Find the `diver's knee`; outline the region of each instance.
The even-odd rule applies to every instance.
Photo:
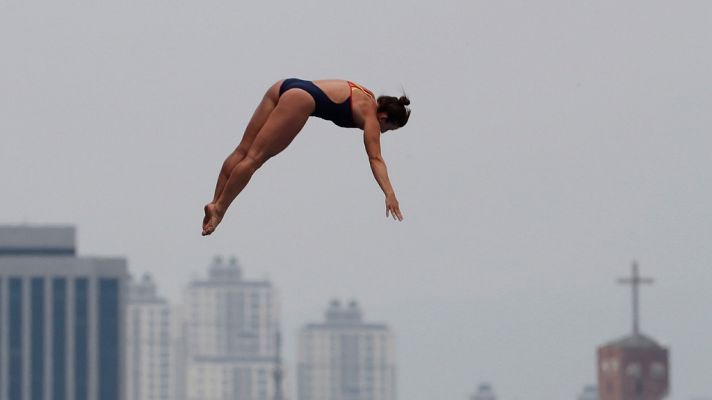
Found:
[[[233,152],[230,157],[231,157],[238,160],[242,160],[247,154],[249,150],[249,146],[247,145],[240,144]]]
[[[241,163],[244,163],[245,168],[251,173],[253,173],[258,169],[263,166],[266,161],[271,157],[265,154],[260,154],[249,152],[244,158]]]

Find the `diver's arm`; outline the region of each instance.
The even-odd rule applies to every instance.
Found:
[[[386,197],[386,217],[388,217],[390,212],[394,219],[402,220],[403,218],[396,196],[388,176],[386,164],[381,155],[380,142],[380,127],[374,111],[372,115],[366,115],[364,123],[364,142],[369,161],[370,166],[375,179],[383,191]]]

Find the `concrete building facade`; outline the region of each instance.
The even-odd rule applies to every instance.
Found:
[[[170,304],[164,299],[158,296],[156,286],[150,275],[145,275],[139,280],[130,279],[128,287],[126,358],[126,364],[127,400],[172,400],[176,398],[174,388],[174,346],[172,341],[171,328],[172,317]]]

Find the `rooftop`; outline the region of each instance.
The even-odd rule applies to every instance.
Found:
[[[0,227],[0,256],[76,256],[76,232],[74,226],[57,226],[5,225]]]
[[[133,276],[130,276],[128,287],[129,299],[130,303],[165,303],[166,301],[158,296],[155,282],[150,274],[146,273],[139,279],[134,279]]]
[[[212,288],[218,286],[262,287],[271,288],[271,283],[268,281],[250,280],[252,281],[243,280],[242,269],[237,258],[233,256],[226,261],[222,256],[215,256],[208,268],[208,274],[207,278],[193,280],[190,284],[191,288],[202,287]]]
[[[363,320],[363,313],[358,303],[354,299],[344,304],[340,301],[334,298],[329,304],[325,312],[325,317],[324,322],[318,323],[310,323],[303,326],[307,330],[350,330],[354,329],[367,330],[378,330],[387,331],[388,327],[384,324],[380,323],[368,323]]]
[[[642,334],[632,334],[624,337],[610,342],[605,344],[606,347],[611,346],[615,347],[630,348],[661,348],[662,346],[658,344],[655,340],[649,337]]]

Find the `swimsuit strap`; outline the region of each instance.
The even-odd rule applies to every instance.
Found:
[[[375,95],[369,90],[360,85],[350,81],[347,81],[351,90],[353,91],[353,89],[358,89],[360,90],[375,100]]]

